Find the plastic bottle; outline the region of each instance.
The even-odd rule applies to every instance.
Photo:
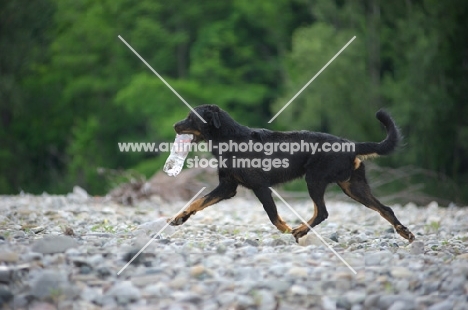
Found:
[[[177,134],[175,139],[174,144],[171,149],[171,153],[166,162],[164,166],[163,171],[167,173],[170,176],[177,176],[181,171],[183,167],[186,158],[190,149],[189,146],[193,139],[193,135],[189,134],[180,134],[182,135]]]

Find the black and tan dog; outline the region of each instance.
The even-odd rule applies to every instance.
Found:
[[[279,215],[269,187],[305,176],[309,194],[315,205],[314,214],[308,222],[311,228],[316,226],[329,216],[324,201],[324,194],[328,184],[337,183],[348,196],[381,214],[386,220],[390,222],[399,234],[410,242],[414,241],[414,236],[396,217],[390,207],[384,205],[373,196],[365,178],[365,168],[361,160],[370,157],[389,154],[396,148],[400,140],[400,134],[391,117],[384,111],[377,112],[376,117],[387,129],[387,138],[380,143],[368,142],[354,144],[354,150],[335,152],[297,152],[293,154],[288,151],[276,150],[267,156],[264,152],[241,152],[235,149],[222,152],[216,147],[223,143],[262,143],[263,145],[275,143],[314,143],[318,145],[337,143],[349,143],[350,141],[329,134],[305,131],[277,132],[264,129],[255,129],[244,126],[238,123],[216,105],[203,105],[195,108],[196,112],[207,122],[205,124],[195,113],[190,112],[187,118],[173,125],[178,134],[194,134],[194,142],[211,141],[213,147],[212,154],[223,164],[218,166],[219,184],[214,190],[205,196],[194,201],[186,210],[179,214],[171,221],[171,225],[181,225],[192,215],[201,210],[220,201],[235,196],[238,185],[251,189],[261,202],[272,223],[282,232],[291,232],[296,240],[308,233],[309,229],[305,223],[294,229],[290,228]],[[275,159],[287,164],[266,169],[262,167],[240,166],[235,163],[239,158],[271,163]]]

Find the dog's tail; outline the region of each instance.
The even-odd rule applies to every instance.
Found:
[[[387,155],[391,153],[396,149],[400,142],[402,138],[399,130],[396,125],[394,121],[388,113],[380,109],[376,114],[376,118],[386,127],[387,135],[385,139],[379,143],[375,142],[370,142],[356,143],[355,148],[355,152],[357,156],[361,159],[365,159],[375,157],[381,155]]]

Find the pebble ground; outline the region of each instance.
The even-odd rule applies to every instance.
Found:
[[[0,196],[0,308],[41,310],[58,309],[205,309],[348,309],[435,310],[468,309],[468,209],[454,206],[443,208],[434,203],[424,206],[392,206],[397,216],[416,236],[416,241],[410,244],[395,233],[389,224],[375,212],[348,201],[331,201],[327,203],[330,217],[314,230],[354,269],[349,268],[311,232],[297,244],[291,235],[278,232],[268,219],[260,203],[256,199],[235,198],[208,208],[192,217],[182,226],[168,227],[126,268],[118,275],[127,262],[166,224],[165,219],[174,215],[184,206],[185,202],[167,203],[157,198],[141,202],[132,207],[123,206],[104,199],[90,198],[82,189],[77,188],[67,196]],[[309,200],[289,203],[306,220],[313,214],[312,204]],[[278,200],[279,213],[293,227],[300,224],[299,219]]]

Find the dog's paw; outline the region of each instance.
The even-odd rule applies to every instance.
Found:
[[[292,228],[284,222],[285,221],[279,220],[275,225],[279,231],[281,231],[283,233],[288,234],[292,232]]]
[[[292,232],[292,227],[291,229],[288,225],[287,228],[283,230],[279,230],[283,233],[286,234],[291,234]]]
[[[309,228],[307,226],[302,224],[298,227],[292,230],[292,234],[294,237],[297,243],[299,242],[299,238],[300,238],[304,236],[309,232]]]
[[[191,214],[184,211],[180,214],[179,214],[173,219],[168,219],[168,223],[169,222],[171,226],[176,226],[181,225],[187,221]]]
[[[415,240],[415,236],[404,226],[401,225],[397,225],[395,228],[398,233],[404,238],[406,239],[411,243]]]
[[[184,223],[184,222],[180,217],[179,219],[175,218],[174,220],[170,220],[168,221],[171,226],[178,226]]]

